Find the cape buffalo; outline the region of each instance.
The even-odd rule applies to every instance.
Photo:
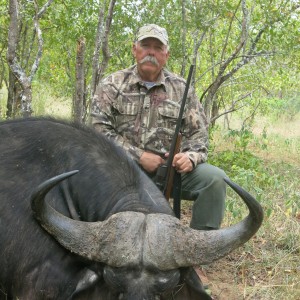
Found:
[[[262,223],[263,215],[261,207],[253,197],[237,185],[226,179],[227,183],[238,193],[249,208],[249,216],[239,223],[231,227],[213,231],[198,231],[181,225],[178,219],[174,217],[172,209],[156,186],[125,153],[121,148],[103,136],[84,126],[51,119],[32,118],[0,122],[0,291],[9,299],[90,299],[127,299],[131,300],[178,299],[211,299],[204,292],[192,267],[209,263],[222,257],[243,244],[254,235]]]

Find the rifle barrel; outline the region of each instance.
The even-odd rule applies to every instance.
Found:
[[[178,148],[177,138],[178,139],[180,132],[181,126],[184,110],[189,88],[191,81],[194,68],[194,65],[191,65],[190,67],[188,76],[185,89],[182,100],[179,115],[177,121],[176,126],[171,145],[169,153],[169,156],[167,160],[167,177],[165,181],[165,186],[163,190],[166,191],[167,185],[169,181],[168,179],[170,175],[170,171],[172,167],[172,165],[173,159],[176,153],[176,147]]]

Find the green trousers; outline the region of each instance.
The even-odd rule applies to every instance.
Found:
[[[224,171],[216,167],[206,163],[203,163],[198,165],[192,172],[184,174],[182,176],[181,199],[194,201],[192,212],[192,217],[190,225],[191,228],[201,230],[218,229],[220,226],[224,216],[226,192],[226,184],[223,178],[227,177]]]
[[[218,229],[220,226],[224,216],[226,192],[226,184],[224,180],[227,176],[224,171],[212,165],[205,163],[203,163],[196,166],[196,167],[192,172],[181,175],[181,199],[194,201],[190,226],[191,228],[199,230],[207,230]],[[155,175],[146,173],[153,181],[155,176]]]

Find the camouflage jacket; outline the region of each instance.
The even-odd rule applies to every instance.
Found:
[[[91,120],[93,127],[98,131],[117,141],[137,162],[144,151],[152,152],[162,156],[169,151],[180,109],[180,104],[183,96],[186,83],[184,79],[164,69],[162,71],[159,80],[151,87],[147,88],[146,83],[142,81],[138,74],[136,65],[127,69],[119,71],[107,77],[98,85],[92,105]],[[182,137],[181,152],[187,152],[194,166],[201,162],[205,162],[207,158],[208,138],[208,133],[207,129],[208,125],[202,106],[196,96],[193,88],[190,88],[187,99],[181,128],[182,132]]]

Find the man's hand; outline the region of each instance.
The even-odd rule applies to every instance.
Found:
[[[164,159],[163,159],[158,155],[148,152],[143,152],[143,154],[141,155],[139,163],[143,168],[143,169],[149,173],[151,173],[155,172],[160,165],[166,162],[165,161]]]
[[[174,156],[174,157],[172,165],[179,173],[187,173],[192,171],[193,169],[193,165],[191,161],[186,153],[179,153]],[[168,153],[164,156],[168,157],[169,154]]]

